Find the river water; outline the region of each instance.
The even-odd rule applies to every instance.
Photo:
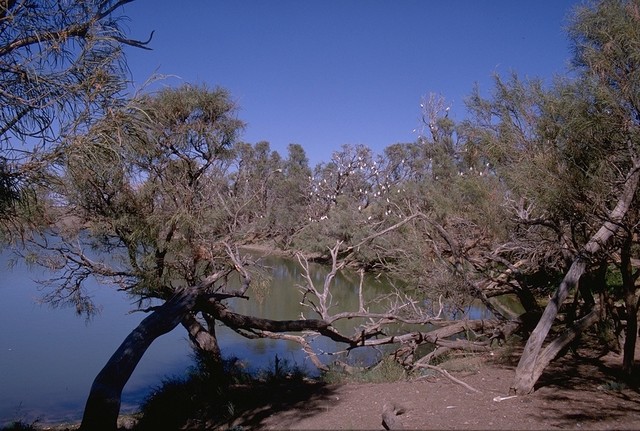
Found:
[[[131,330],[146,316],[142,313],[129,313],[134,307],[126,295],[104,286],[89,285],[93,298],[102,308],[100,314],[88,322],[71,308],[53,309],[37,302],[42,295],[35,280],[48,277],[42,270],[27,267],[21,261],[9,269],[10,252],[0,254],[3,278],[0,282],[0,402],[0,426],[15,420],[30,422],[38,419],[43,422],[76,421],[80,419],[88,391],[95,376]],[[192,364],[191,351],[185,330],[180,326],[154,342],[141,361],[124,390],[122,412],[134,411],[142,399],[160,384],[163,378],[183,376]],[[235,299],[229,304],[239,313],[274,319],[298,319],[303,309],[299,303],[301,297],[294,285],[302,282],[299,264],[293,261],[270,257],[263,261],[271,279],[248,300]],[[223,356],[240,358],[250,370],[272,366],[275,356],[310,371],[314,370],[297,344],[273,340],[248,340],[221,326],[217,331]],[[336,310],[357,310],[359,275],[346,273],[336,277],[333,289]],[[365,283],[367,294],[372,295],[388,290],[389,286],[370,277]],[[329,340],[318,338],[313,341],[314,347],[330,352],[340,348]],[[312,277],[320,286],[328,269],[314,265]],[[352,353],[351,360],[366,362],[374,351]],[[326,362],[336,358],[324,357]]]

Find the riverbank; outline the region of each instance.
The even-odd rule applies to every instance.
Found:
[[[449,363],[443,366],[451,370],[452,375],[478,391],[470,390],[437,373],[416,380],[375,384],[351,384],[332,387],[312,402],[292,406],[285,410],[273,412],[260,422],[240,421],[233,425],[248,426],[252,429],[289,429],[293,430],[334,429],[382,429],[382,416],[385,406],[393,405],[403,411],[396,418],[404,429],[423,430],[477,429],[508,430],[571,429],[640,429],[640,399],[638,390],[620,381],[611,363],[620,363],[618,355],[612,355],[601,362],[596,358],[585,356],[576,361],[571,357],[567,357],[552,365],[533,395],[522,397],[509,397],[508,393],[515,371],[515,363],[496,361],[490,356]]]
[[[619,372],[621,357],[614,353],[603,354],[587,347],[578,350],[577,355],[568,354],[552,364],[543,376],[535,393],[529,396],[509,397],[508,393],[520,351],[516,349],[498,351],[481,356],[461,357],[441,365],[453,375],[471,388],[466,387],[435,371],[419,377],[394,382],[329,384],[309,381],[305,384],[277,385],[242,389],[258,395],[262,402],[246,410],[237,410],[235,419],[222,423],[205,417],[191,418],[182,429],[259,429],[272,430],[287,429],[296,430],[383,429],[382,416],[384,408],[392,406],[401,414],[394,417],[405,429],[520,429],[524,430],[547,429],[640,429],[640,395],[637,384],[637,371],[635,381],[622,378]],[[76,430],[78,425],[40,425],[32,429],[47,430]],[[121,429],[134,429],[135,416],[121,417]]]

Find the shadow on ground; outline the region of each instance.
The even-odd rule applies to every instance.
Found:
[[[290,384],[283,383],[275,385],[263,385],[259,387],[248,387],[243,389],[247,392],[237,394],[252,400],[245,408],[243,412],[238,412],[240,416],[227,425],[252,429],[262,429],[266,419],[277,412],[289,427],[302,420],[315,415],[319,412],[326,410],[327,402],[331,397],[334,390],[323,383],[296,383]]]
[[[622,358],[616,353],[599,353],[593,349],[585,348],[576,352],[567,354],[552,363],[541,377],[536,387],[535,397],[542,402],[540,418],[552,419],[553,425],[562,428],[583,427],[587,428],[596,427],[604,421],[611,423],[629,424],[630,419],[640,426],[640,367],[636,366],[630,375],[624,374],[621,369]]]
[[[144,415],[133,429],[141,431],[164,429],[257,429],[264,428],[264,421],[273,414],[283,412],[291,412],[290,424],[294,424],[298,421],[315,414],[327,405],[326,401],[331,397],[332,391],[327,385],[319,382],[304,380],[295,380],[289,381],[285,380],[266,382],[253,382],[245,384],[235,384],[220,388],[202,386],[194,387],[184,387],[192,382],[176,382],[174,389],[166,382],[158,395],[148,401],[143,410]]]

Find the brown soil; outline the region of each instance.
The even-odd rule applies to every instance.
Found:
[[[405,411],[396,417],[405,429],[524,429],[640,429],[640,394],[636,386],[629,383],[619,383],[616,370],[621,362],[620,356],[613,354],[601,357],[569,354],[550,366],[533,395],[504,399],[496,398],[507,396],[514,374],[513,358],[496,360],[496,356],[459,360],[446,364],[452,375],[481,392],[477,394],[437,372],[431,375],[401,382],[334,385],[311,385],[300,393],[291,393],[275,400],[269,405],[246,414],[231,425],[239,429],[354,430],[368,430],[383,429],[382,414],[384,405],[392,403]]]
[[[427,375],[405,381],[386,383],[352,383],[337,385],[301,382],[247,387],[239,391],[238,406],[249,399],[257,401],[249,409],[239,413],[239,418],[222,426],[204,418],[194,419],[183,429],[288,430],[383,430],[382,413],[386,404],[403,410],[396,418],[404,429],[422,430],[431,429],[516,430],[583,429],[611,430],[616,429],[640,429],[640,390],[637,384],[640,376],[640,366],[630,378],[622,379],[619,372],[622,356],[612,353],[603,356],[592,349],[583,348],[576,354],[569,353],[549,366],[532,395],[506,398],[515,373],[519,351],[456,359],[441,365],[455,377],[480,392],[475,392],[433,370]],[[131,417],[122,417],[120,421],[121,429],[129,429],[136,421]],[[77,429],[77,426],[58,427],[42,429]],[[640,345],[635,356],[640,358]]]

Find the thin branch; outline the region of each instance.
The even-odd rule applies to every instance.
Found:
[[[291,341],[295,342],[301,345],[303,350],[308,356],[312,363],[319,369],[324,371],[328,371],[329,369],[326,365],[322,363],[313,349],[309,343],[304,336],[294,335],[288,334],[276,333],[268,331],[261,331],[261,335],[267,338],[284,340]]]
[[[454,377],[444,369],[440,367],[428,364],[416,364],[416,367],[421,368],[426,368],[435,370],[439,372],[454,382],[474,392],[478,393],[482,393],[481,391],[458,379]]]

